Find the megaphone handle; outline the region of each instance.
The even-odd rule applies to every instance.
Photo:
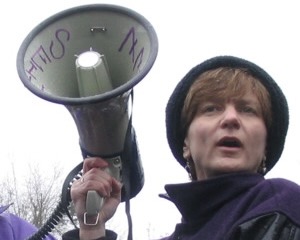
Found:
[[[102,207],[104,200],[95,190],[89,190],[87,194],[86,203],[86,211],[84,215],[84,224],[87,225],[96,225],[98,222],[99,216],[99,212]],[[89,217],[96,217],[95,221],[91,222],[89,222],[87,218],[91,218]]]
[[[84,224],[87,225],[95,225],[98,223],[99,213],[101,209],[104,202],[104,198],[99,195],[95,190],[89,190],[87,194],[86,203],[86,211],[84,215]],[[104,169],[108,174],[116,178],[116,179],[120,179],[121,163],[121,161],[119,157],[115,157],[110,159],[106,159],[109,165],[108,167]],[[93,222],[89,222],[87,218],[95,219],[95,216],[96,218]]]

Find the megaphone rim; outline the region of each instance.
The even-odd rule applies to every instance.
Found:
[[[120,95],[130,90],[146,76],[152,67],[156,59],[158,52],[158,39],[155,31],[151,23],[141,14],[129,8],[123,6],[111,4],[89,4],[85,5],[81,5],[60,11],[60,12],[54,14],[41,22],[30,31],[21,44],[17,54],[17,71],[19,76],[26,88],[27,88],[36,95],[45,100],[56,103],[72,105],[93,103],[106,100]],[[88,11],[96,9],[120,12],[131,17],[136,19],[148,31],[152,52],[151,50],[143,71],[137,73],[131,80],[116,88],[108,92],[92,96],[75,98],[71,97],[54,96],[40,90],[30,83],[25,72],[24,63],[24,57],[28,47],[34,38],[45,28],[52,23],[60,19],[78,12]]]

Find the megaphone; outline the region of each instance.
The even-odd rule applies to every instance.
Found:
[[[143,79],[153,66],[158,52],[158,40],[154,29],[147,19],[130,9],[124,7],[106,4],[93,4],[71,8],[58,13],[42,22],[30,32],[21,45],[17,57],[17,68],[19,76],[26,88],[42,99],[55,103],[62,104],[66,107],[74,119],[79,135],[79,143],[83,156],[99,156],[108,160],[110,173],[121,179],[129,198],[136,196],[142,188],[144,183],[144,175],[134,129],[131,122],[132,117],[133,87]],[[125,200],[123,192],[121,201]]]

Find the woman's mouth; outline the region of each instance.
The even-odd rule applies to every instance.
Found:
[[[242,143],[241,142],[238,138],[234,137],[227,136],[222,138],[217,142],[217,146],[220,147],[222,147],[230,149],[230,148],[233,149],[240,148],[242,147]]]

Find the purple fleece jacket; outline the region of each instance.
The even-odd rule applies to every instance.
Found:
[[[179,184],[166,185],[166,190],[168,194],[167,198],[174,203],[182,214],[182,223],[178,224],[173,235],[165,239],[208,239],[213,240],[218,239],[229,239],[233,231],[242,223],[259,216],[265,214],[277,212],[286,216],[296,225],[300,227],[300,186],[290,181],[283,179],[264,179],[264,177],[258,174],[250,174],[242,173],[240,174],[230,174],[198,182]],[[189,237],[183,237],[188,233]]]
[[[37,231],[37,230],[34,226],[22,219],[10,213],[6,212],[5,212],[9,207],[9,205],[5,206],[0,207],[0,240],[24,240],[31,236],[33,233]],[[55,240],[55,238],[48,236],[45,240]]]

